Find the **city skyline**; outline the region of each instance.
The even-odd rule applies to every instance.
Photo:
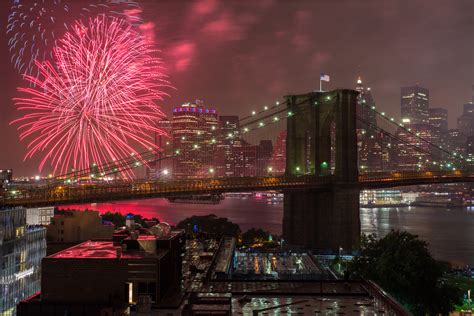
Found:
[[[400,87],[417,84],[430,90],[430,107],[443,107],[448,109],[450,128],[454,127],[464,104],[471,100],[472,68],[463,66],[472,62],[469,28],[472,24],[469,1],[453,3],[442,1],[430,7],[421,2],[376,4],[377,10],[365,10],[369,5],[372,9],[374,4],[369,1],[356,7],[348,3],[333,4],[304,2],[300,5],[283,4],[276,1],[264,1],[257,7],[232,3],[225,6],[214,1],[200,1],[189,3],[156,3],[143,0],[144,20],[155,23],[155,35],[171,81],[177,89],[170,92],[171,97],[164,100],[163,109],[168,114],[173,106],[197,99],[203,99],[208,105],[218,108],[221,114],[243,116],[252,110],[274,102],[284,95],[317,89],[319,72],[329,73],[332,81],[323,85],[326,90],[341,87],[354,88],[357,75],[361,75],[365,85],[371,87],[377,106],[395,117],[399,117]],[[15,88],[21,80],[11,63],[5,62],[1,67],[5,75],[2,114],[0,118],[2,142],[9,142],[8,155],[2,155],[0,162],[3,168],[13,168],[17,174],[33,175],[37,173],[38,157],[23,163],[22,159],[26,151],[26,143],[18,141],[18,131],[8,123],[19,116],[10,100],[17,95]],[[335,18],[351,20],[351,29],[332,24],[322,12],[328,10],[340,12]],[[5,33],[0,39],[3,44],[0,53],[4,59],[9,59]],[[8,15],[10,5],[2,2],[1,11],[4,16]],[[334,25],[333,36],[323,30],[324,25]],[[403,43],[412,48],[413,55],[406,54]],[[386,34],[395,33],[399,36],[392,42]],[[283,23],[280,17],[291,16]],[[410,7],[414,13],[404,14]],[[152,12],[167,12],[157,16]],[[272,19],[278,19],[279,24],[272,23]],[[347,45],[352,46],[350,50],[343,49]],[[449,62],[456,57],[456,64]],[[255,27],[260,32],[251,32]],[[309,71],[302,75],[302,69]],[[366,19],[357,18],[362,14]]]

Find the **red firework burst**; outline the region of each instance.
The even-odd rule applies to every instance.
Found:
[[[39,153],[44,153],[39,167],[40,171],[49,160],[55,174],[66,173],[70,168],[79,169],[86,169],[95,164],[99,165],[134,154],[139,157],[136,147],[156,148],[151,133],[164,133],[156,127],[156,120],[164,116],[156,102],[162,99],[167,94],[162,90],[171,86],[166,80],[162,70],[162,60],[156,57],[157,53],[130,25],[118,19],[100,16],[85,23],[81,21],[76,22],[71,32],[67,32],[54,49],[54,66],[48,61],[35,63],[40,73],[40,77],[24,76],[28,81],[34,84],[34,88],[17,88],[27,96],[13,99],[19,110],[26,112],[24,116],[11,123],[19,123],[20,139],[29,139],[28,150],[25,156],[25,160]]]

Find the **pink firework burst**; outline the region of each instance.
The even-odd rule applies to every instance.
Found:
[[[19,123],[20,139],[29,139],[28,149],[25,160],[37,154],[43,154],[39,167],[40,171],[48,161],[56,174],[63,174],[72,168],[77,170],[86,169],[95,164],[99,165],[133,155],[141,159],[137,148],[156,148],[151,134],[164,132],[156,127],[156,121],[164,116],[157,102],[167,95],[163,90],[170,86],[162,70],[162,60],[156,57],[157,53],[129,24],[118,19],[99,16],[85,23],[78,21],[58,42],[58,46],[54,48],[54,67],[49,61],[35,63],[40,73],[40,77],[24,76],[28,81],[34,84],[34,88],[17,88],[27,96],[13,100],[20,111],[25,111],[25,115],[11,123]]]

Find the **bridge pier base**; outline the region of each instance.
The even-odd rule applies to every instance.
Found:
[[[306,190],[302,192],[285,192],[284,201],[283,230],[283,237],[288,244],[305,246],[307,248],[322,250],[329,250],[337,252],[341,246],[346,252],[354,249],[358,246],[360,238],[359,193],[358,189],[339,188],[335,187],[328,191]]]

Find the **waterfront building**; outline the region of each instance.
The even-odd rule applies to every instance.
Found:
[[[402,120],[408,121],[412,124],[429,124],[429,115],[428,111],[429,107],[429,90],[425,88],[414,85],[416,86],[402,87],[401,90],[401,112]]]
[[[154,307],[160,304],[165,296],[169,297],[180,290],[182,279],[182,255],[184,251],[184,231],[171,231],[169,225],[162,223],[149,230],[149,235],[115,235],[113,240],[106,240],[87,241],[47,257],[43,259],[41,282],[41,292],[21,302],[18,306],[18,316],[59,314],[64,315],[124,315],[130,305],[135,305],[135,311],[149,315]]]
[[[0,316],[13,316],[16,312],[16,306],[19,301],[31,295],[40,290],[41,261],[46,254],[46,230],[43,226],[27,224],[27,210],[21,207],[10,209],[0,210]]]
[[[213,165],[216,143],[213,139],[216,139],[218,126],[218,117],[216,109],[205,108],[203,101],[197,100],[193,103],[186,103],[173,109],[172,126],[172,138],[173,148],[176,155],[173,160],[173,177],[178,179],[191,178],[208,177],[210,172],[215,170]]]

